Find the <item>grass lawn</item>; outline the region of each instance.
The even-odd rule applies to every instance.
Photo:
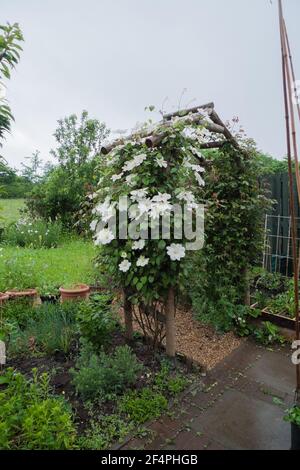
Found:
[[[0,226],[8,225],[10,223],[14,222],[18,220],[20,216],[19,210],[23,208],[24,206],[24,199],[0,199]]]
[[[20,248],[12,246],[2,246],[0,249],[0,291],[4,291],[9,288],[28,287],[35,287],[41,292],[47,293],[51,289],[64,285],[71,285],[78,282],[92,284],[95,280],[96,274],[93,267],[93,259],[98,252],[92,242],[76,239],[72,239],[64,242],[59,248],[45,249],[40,249]]]

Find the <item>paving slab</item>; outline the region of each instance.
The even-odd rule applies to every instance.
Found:
[[[283,421],[284,409],[292,404],[295,384],[295,369],[291,361],[291,354],[289,348],[269,350],[247,340],[240,347],[208,373],[198,385],[185,394],[176,406],[172,408],[173,418],[165,416],[150,425],[152,439],[136,439],[128,442],[124,448],[134,448],[177,450],[288,450],[290,446],[290,425]],[[274,397],[282,399],[282,407],[275,401]]]

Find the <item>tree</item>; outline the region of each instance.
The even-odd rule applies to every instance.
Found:
[[[40,153],[37,149],[36,151],[32,153],[31,157],[25,157],[25,159],[29,161],[29,164],[27,165],[23,163],[20,165],[22,165],[21,176],[30,182],[30,183],[35,184],[39,182],[41,180],[42,176],[43,166],[43,162],[41,158],[40,160]]]
[[[100,152],[101,145],[108,132],[106,125],[95,119],[89,119],[87,111],[83,111],[79,120],[75,114],[58,121],[58,127],[54,134],[57,142],[57,148],[50,153],[59,164],[50,170],[47,177],[33,190],[27,203],[28,208],[32,215],[54,220],[58,217],[67,228],[73,227],[76,221],[76,227],[81,231],[81,225],[78,221],[78,215],[82,205],[86,199],[87,194],[92,193],[95,185],[95,169],[98,163],[97,156]]]
[[[17,64],[20,58],[20,52],[22,48],[19,43],[23,41],[23,36],[18,24],[16,23],[12,25],[8,24],[6,25],[0,25],[0,42],[0,81],[4,78],[9,79],[11,71]],[[10,131],[10,127],[13,117],[10,109],[5,99],[0,99],[0,146],[1,148],[4,134]]]

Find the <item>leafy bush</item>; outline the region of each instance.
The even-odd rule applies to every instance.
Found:
[[[122,441],[128,434],[132,429],[132,425],[128,424],[118,415],[113,414],[111,415],[101,416],[99,419],[91,421],[91,426],[83,437],[79,438],[78,443],[80,449],[97,450],[106,450],[110,447],[113,442],[118,441]]]
[[[45,181],[35,187],[26,202],[29,213],[47,220],[53,220],[59,219],[65,227],[72,228],[77,219],[76,215],[88,193],[93,193],[93,184],[98,180],[99,176],[95,170],[98,163],[97,157],[100,153],[101,143],[107,136],[108,132],[105,125],[97,120],[89,118],[87,111],[83,111],[79,118],[74,114],[58,121],[58,127],[54,134],[58,147],[50,152],[58,164],[49,174]]]
[[[111,356],[107,355],[103,352],[98,355],[92,353],[90,348],[86,346],[81,355],[76,365],[77,370],[72,370],[73,382],[78,393],[85,399],[94,399],[98,397],[105,399],[109,398],[113,394],[118,394],[135,383],[137,376],[141,369],[141,365],[138,361],[136,357],[128,346],[121,346],[117,347]]]
[[[74,309],[73,305],[65,304],[44,304],[37,308],[33,308],[34,316],[28,320],[24,330],[17,325],[12,330],[10,334],[9,349],[9,354],[13,356],[36,354],[52,354],[59,351],[66,354],[69,353],[74,343],[76,335],[76,328],[74,314]]]
[[[276,343],[284,344],[285,343],[285,339],[280,335],[278,327],[270,322],[266,321],[267,322],[263,322],[262,326],[256,329],[254,332],[255,339],[260,343],[266,346]]]
[[[167,409],[168,405],[167,399],[159,392],[155,392],[149,388],[143,388],[140,392],[134,391],[130,392],[123,397],[120,403],[120,411],[126,414],[132,420],[137,424],[141,424],[151,419],[157,418]]]
[[[287,415],[284,417],[285,421],[292,423],[298,426],[300,426],[300,407],[294,406],[287,411]]]
[[[112,314],[112,307],[113,295],[106,293],[94,295],[89,302],[84,302],[79,305],[77,315],[76,313],[76,318],[82,337],[93,345],[93,347],[97,350],[110,341],[112,332],[116,329],[117,323],[116,317]]]
[[[63,399],[50,396],[49,383],[49,378],[47,374],[42,374],[40,378],[37,375],[37,371],[33,370],[33,381],[28,381],[21,373],[15,373],[12,369],[8,369],[4,375],[0,376],[1,383],[6,385],[4,389],[0,391],[0,450],[10,449],[53,450],[73,449],[76,435],[71,412],[67,404]]]
[[[56,221],[52,222],[46,222],[42,220],[28,221],[30,220],[20,220],[20,221],[9,226],[4,230],[3,239],[4,243],[21,247],[38,248],[52,248],[57,247],[62,237],[62,224]]]

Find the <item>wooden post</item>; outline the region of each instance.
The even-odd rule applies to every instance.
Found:
[[[248,272],[247,268],[244,268],[243,271],[243,275],[245,284],[244,299],[244,304],[245,306],[249,306],[251,305],[250,290],[250,284],[249,279]]]
[[[175,316],[175,300],[174,289],[170,286],[168,293],[166,308],[166,351],[167,355],[171,357],[175,357],[176,349],[176,339]]]
[[[132,340],[133,336],[133,331],[132,310],[132,305],[128,300],[128,298],[125,290],[123,290],[123,304],[125,323],[125,335],[128,340]]]

